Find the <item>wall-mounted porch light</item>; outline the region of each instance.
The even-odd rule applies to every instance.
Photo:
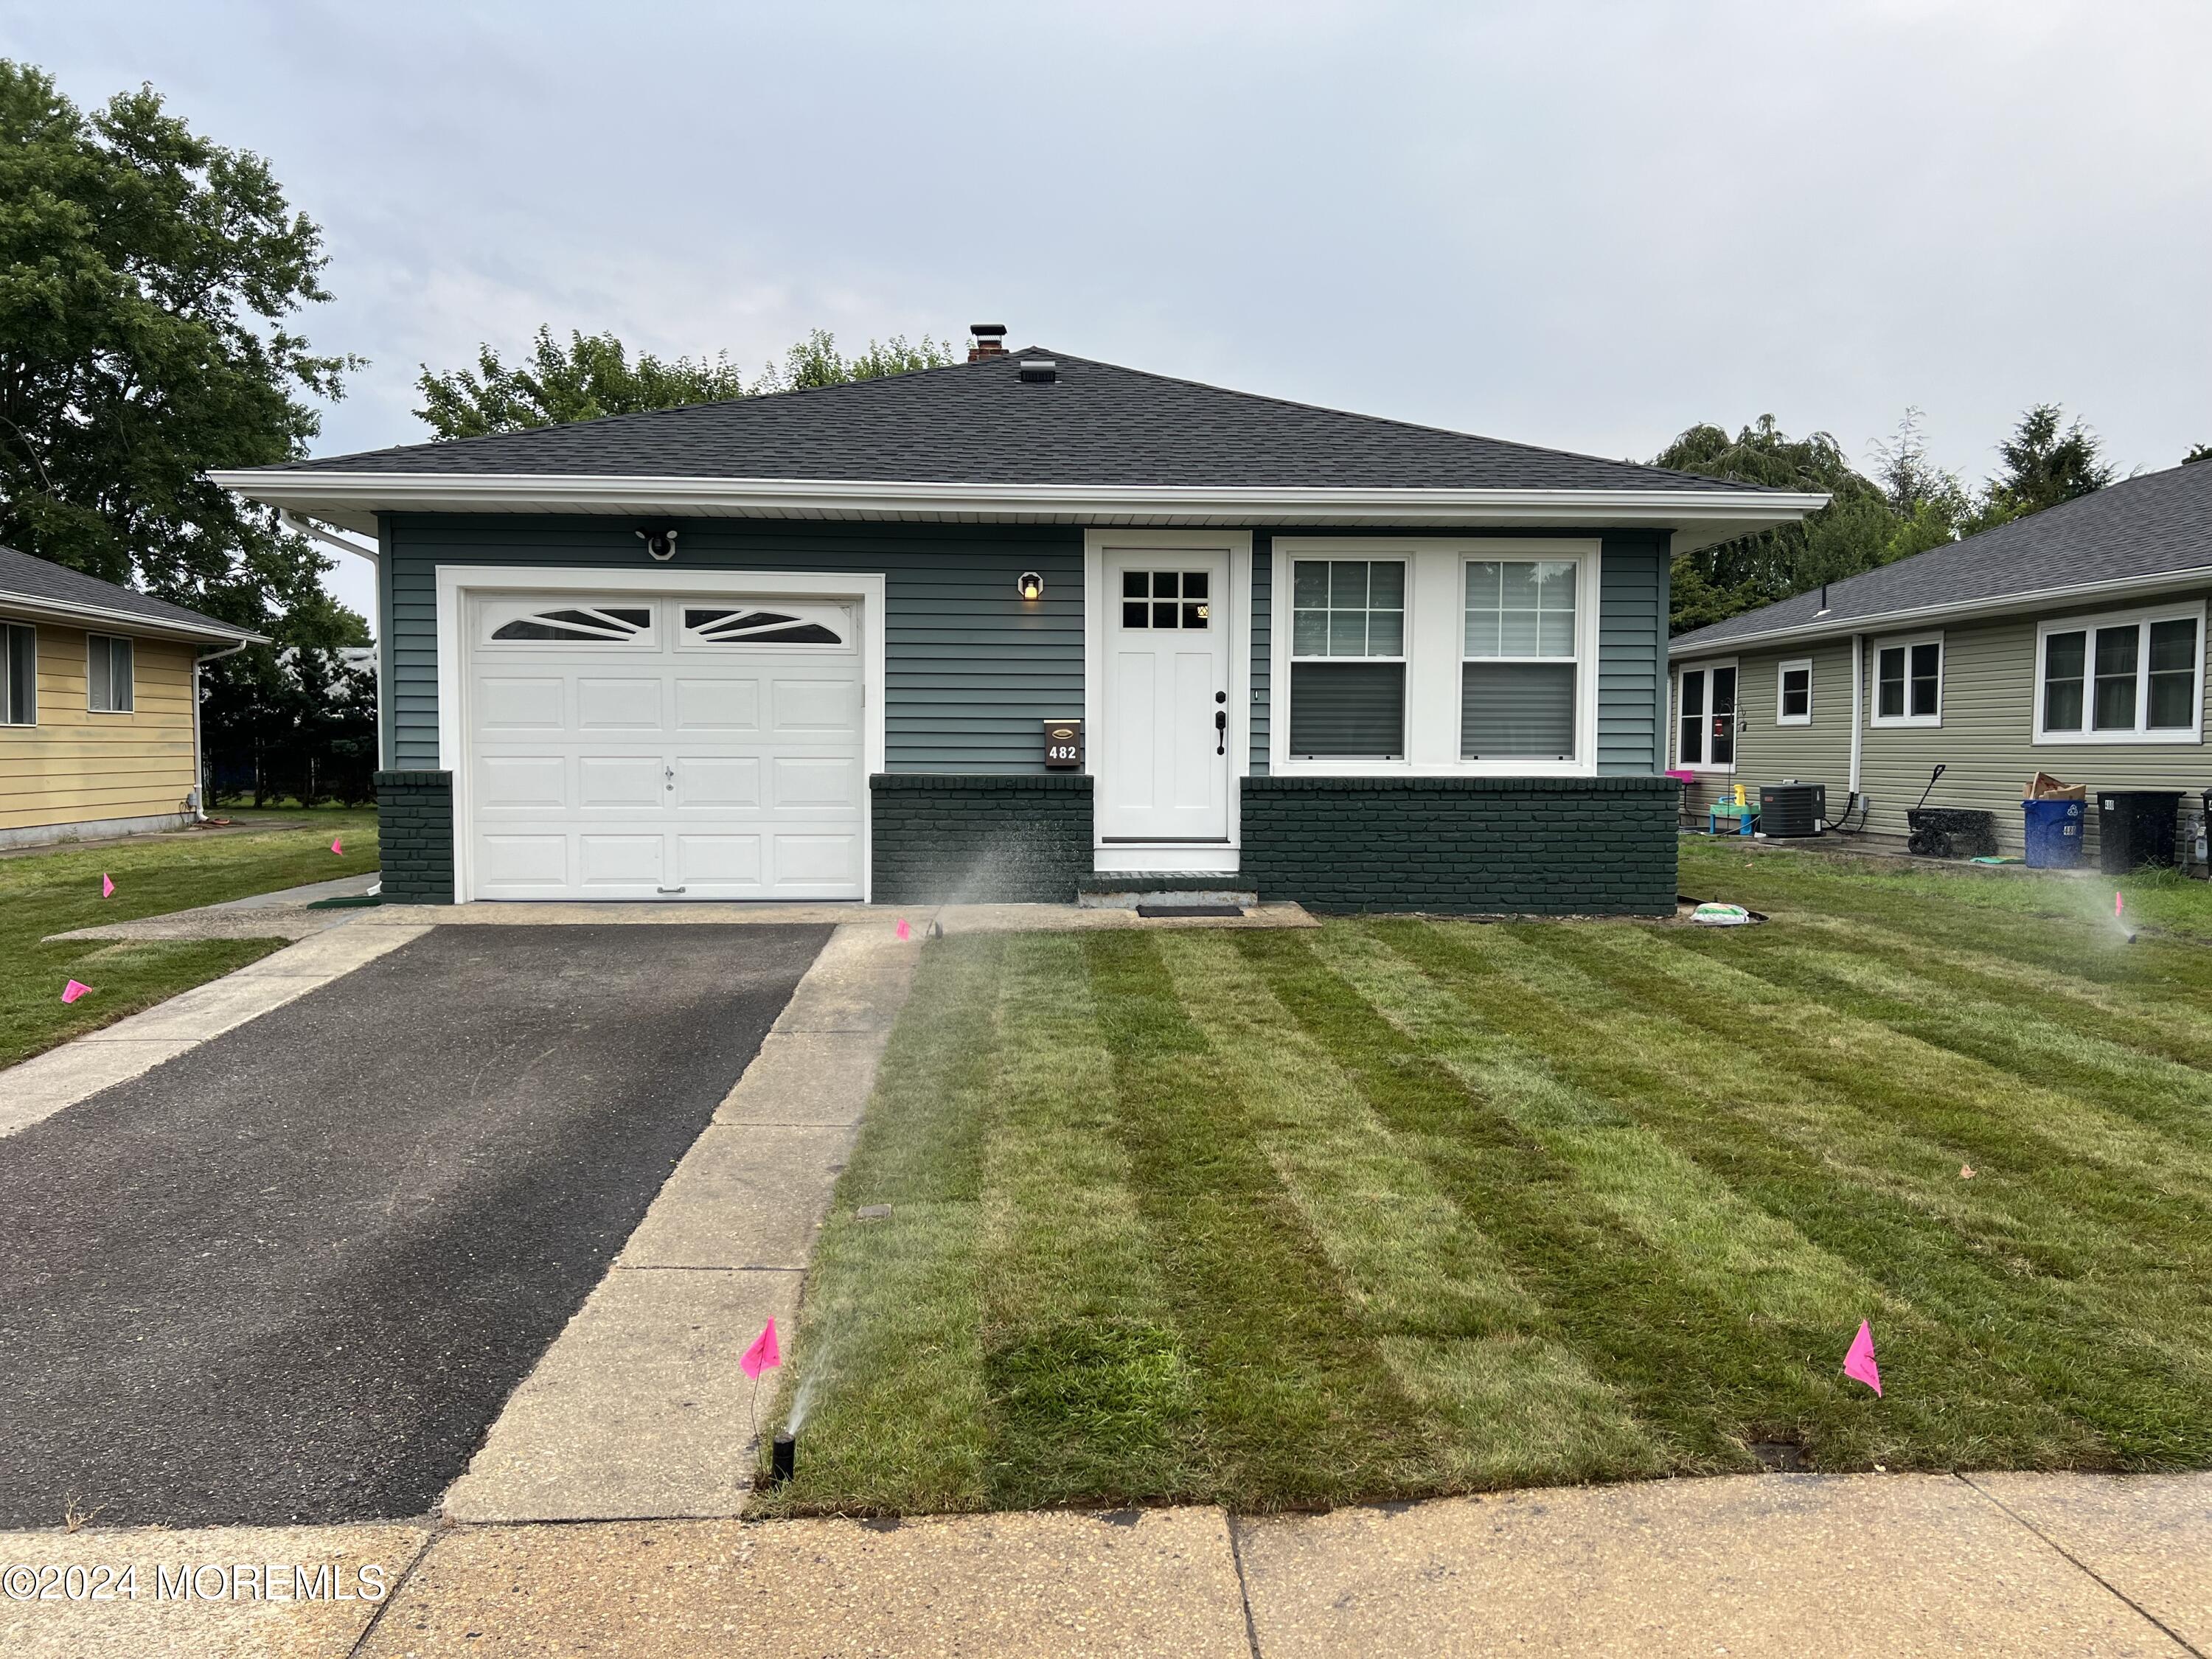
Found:
[[[1025,571],[1018,577],[1017,586],[1019,596],[1024,600],[1034,601],[1041,599],[1044,587],[1043,578],[1040,573],[1034,571]]]

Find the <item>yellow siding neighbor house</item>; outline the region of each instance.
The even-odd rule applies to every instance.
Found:
[[[255,639],[245,630],[11,550],[0,549],[0,847],[179,827],[196,815],[198,805],[198,661]]]

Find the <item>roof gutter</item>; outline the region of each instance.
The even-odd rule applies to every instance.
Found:
[[[103,623],[137,635],[191,641],[208,640],[236,642],[238,646],[270,642],[264,636],[211,622],[204,626],[122,610],[8,592],[0,592],[0,606],[54,621]]]
[[[2212,565],[2061,586],[1978,600],[1924,606],[1876,613],[1837,621],[1725,636],[1697,642],[1674,641],[1669,645],[1669,659],[1686,659],[1735,651],[1747,647],[1800,643],[1860,634],[1891,631],[1926,623],[2033,611],[2056,605],[2142,593],[2212,580]]]
[[[211,482],[254,500],[366,533],[380,512],[468,512],[660,514],[790,519],[1172,524],[1560,526],[1671,528],[1680,552],[1797,520],[1826,504],[1826,494],[1736,489],[1526,489],[1116,486],[586,475],[378,473],[279,468],[215,471]]]

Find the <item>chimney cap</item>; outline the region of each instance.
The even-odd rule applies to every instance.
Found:
[[[979,337],[996,338],[1003,337],[1008,332],[1007,326],[1001,323],[981,322],[970,324],[969,331],[971,335]]]

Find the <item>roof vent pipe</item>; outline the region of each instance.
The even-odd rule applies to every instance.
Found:
[[[969,328],[971,337],[967,361],[970,362],[1005,356],[1004,337],[1007,331],[1006,325],[997,323],[974,323]]]
[[[1820,590],[1819,603],[1816,616],[1825,616],[1829,612],[1828,584],[1824,581]]]

